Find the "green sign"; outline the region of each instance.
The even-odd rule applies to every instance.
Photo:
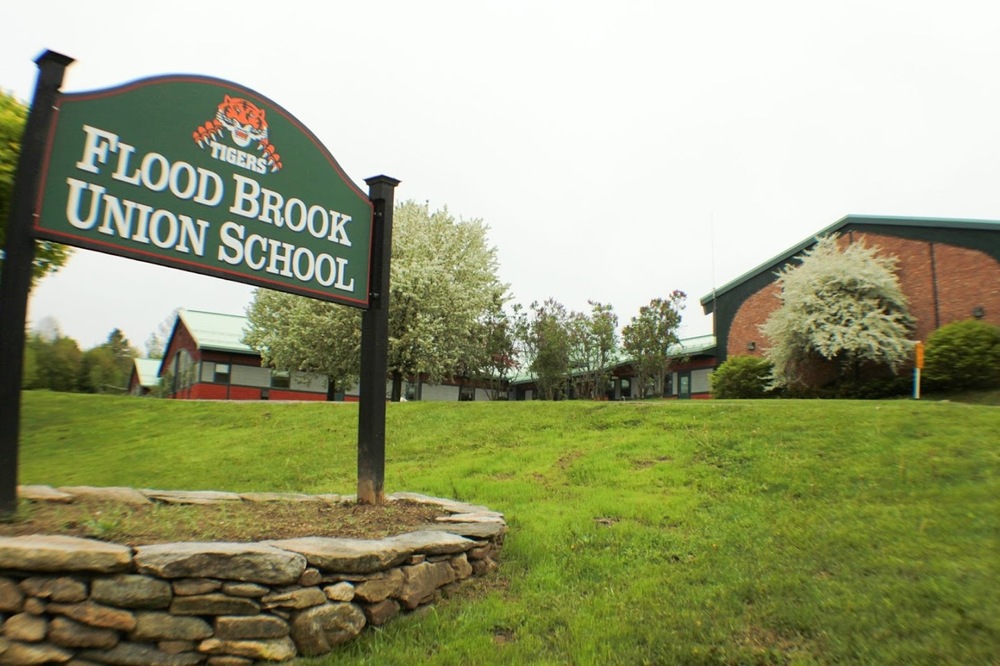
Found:
[[[355,186],[316,137],[285,110],[259,94],[233,83],[199,76],[170,76],[145,79],[107,90],[61,95],[44,164],[34,234],[63,243],[264,287],[364,308],[369,307],[369,271],[372,230],[372,206],[367,196]]]

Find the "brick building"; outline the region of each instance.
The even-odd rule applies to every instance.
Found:
[[[776,271],[798,260],[803,252],[813,246],[816,238],[837,233],[843,243],[863,242],[898,258],[897,274],[915,320],[914,340],[926,340],[930,333],[942,325],[974,317],[1000,326],[1000,221],[866,216],[849,215],[806,240],[765,262],[701,299],[704,312],[713,315],[718,344],[716,354],[719,365],[730,355],[761,355],[768,344],[758,328],[780,304]]]

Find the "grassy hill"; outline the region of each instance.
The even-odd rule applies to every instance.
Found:
[[[319,663],[436,664],[606,663],[723,664],[761,663],[994,664],[1000,635],[1000,407],[906,400],[879,402],[808,401],[608,403],[408,403],[388,405],[386,490],[419,492],[482,503],[505,513],[511,527],[499,575],[427,610],[396,620]],[[357,406],[338,404],[204,403],[30,392],[24,398],[20,477],[21,483],[113,485],[182,489],[354,493],[356,480]]]

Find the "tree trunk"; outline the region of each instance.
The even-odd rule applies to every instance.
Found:
[[[400,372],[395,369],[392,373],[391,402],[400,402],[402,394],[402,376]]]

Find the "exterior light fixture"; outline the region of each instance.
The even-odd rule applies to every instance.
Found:
[[[985,310],[983,306],[975,306],[972,311],[972,315],[977,319],[982,319],[985,315]]]
[[[755,341],[751,341],[747,343],[747,350],[753,352],[756,348],[756,346]]]

